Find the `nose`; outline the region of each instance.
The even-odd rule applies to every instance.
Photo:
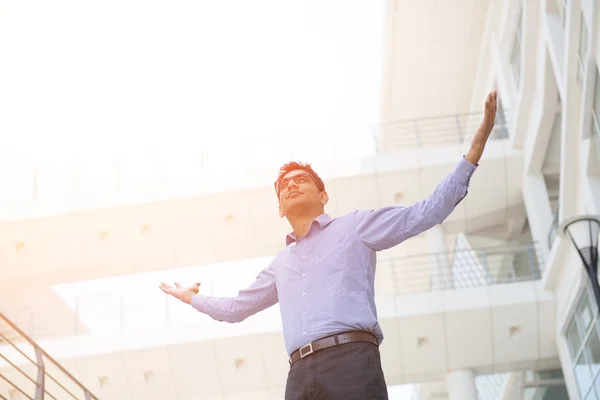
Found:
[[[298,188],[298,184],[296,183],[294,179],[290,179],[290,181],[288,183],[287,188],[289,189],[293,187]]]

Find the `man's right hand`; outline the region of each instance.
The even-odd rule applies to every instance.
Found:
[[[179,283],[175,282],[174,287],[164,282],[159,286],[162,291],[174,297],[187,304],[191,304],[192,297],[199,292],[200,283],[195,283],[190,287],[186,288],[182,287]]]

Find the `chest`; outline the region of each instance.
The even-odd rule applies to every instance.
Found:
[[[327,227],[326,229],[310,233],[307,237],[290,244],[279,256],[277,262],[276,275],[278,283],[284,283],[292,279],[310,279],[314,277],[329,276],[351,272],[357,269],[364,268],[368,250],[360,241],[352,231]]]

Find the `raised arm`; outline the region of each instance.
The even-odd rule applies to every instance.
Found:
[[[486,97],[484,116],[481,124],[475,133],[468,151],[455,168],[436,188],[425,200],[408,207],[394,206],[368,211],[357,211],[353,215],[357,228],[358,236],[364,244],[375,250],[383,250],[394,246],[411,237],[421,233],[435,225],[444,221],[451,213],[459,202],[466,196],[470,179],[476,169],[494,125],[497,108],[497,92],[493,91]]]
[[[456,206],[466,195],[470,178],[476,167],[463,157],[453,171],[447,176],[442,181],[426,199],[410,206],[391,206],[369,211],[356,211],[353,215],[357,228],[357,235],[364,244],[374,250],[378,251],[390,248],[409,238],[425,231],[433,226],[442,222],[449,216]]]
[[[277,303],[278,299],[275,280],[274,272],[270,266],[259,273],[255,281],[247,288],[240,291],[236,297],[220,297],[203,295],[198,293],[200,284],[198,283],[189,288],[182,288],[177,282],[174,287],[163,283],[159,286],[164,292],[171,295],[188,304],[190,304],[197,310],[208,315],[212,318],[219,321],[223,321],[231,323],[240,322],[252,315],[269,307]]]

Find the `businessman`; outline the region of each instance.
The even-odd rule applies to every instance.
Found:
[[[232,323],[238,322],[279,302],[285,343],[290,363],[285,394],[285,400],[308,399],[388,399],[387,389],[381,365],[379,346],[383,339],[375,305],[374,281],[377,252],[394,246],[444,221],[467,194],[470,178],[475,171],[493,127],[497,108],[497,94],[494,90],[486,97],[484,118],[476,132],[468,150],[455,167],[426,199],[411,206],[391,206],[373,210],[355,211],[335,219],[323,212],[329,198],[322,180],[309,164],[290,162],[281,167],[274,188],[279,201],[279,215],[288,219],[292,229],[285,239],[286,247],[278,253],[270,265],[259,273],[255,281],[235,297],[227,298],[199,294],[200,282],[188,287],[161,283],[160,289],[217,320]]]

